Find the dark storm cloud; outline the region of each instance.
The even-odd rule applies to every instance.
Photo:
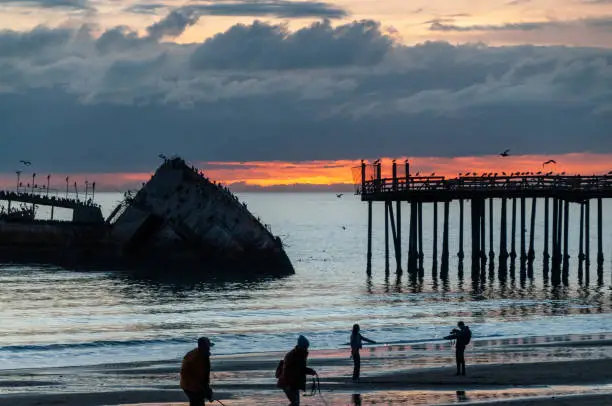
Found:
[[[537,30],[552,26],[556,26],[559,24],[555,22],[535,22],[513,23],[508,23],[497,25],[466,25],[464,26],[452,24],[446,24],[445,21],[433,21],[430,27],[430,31],[454,31],[458,32],[481,31],[526,31]]]
[[[35,55],[50,50],[67,43],[72,37],[74,33],[69,29],[51,29],[43,27],[37,27],[32,30],[25,32],[20,32],[9,30],[0,31],[0,59],[14,57],[23,57]]]
[[[237,1],[228,0],[224,1],[210,1],[187,5],[174,10],[182,15],[199,16],[207,15],[216,16],[241,16],[291,18],[323,18],[336,19],[346,17],[349,13],[344,9],[326,2],[308,1],[270,0],[247,0]],[[142,13],[151,14],[166,6],[156,3],[150,4],[137,4],[125,10],[135,13],[144,14]]]
[[[93,9],[89,0],[0,0],[0,5],[4,4],[9,5],[28,7],[60,8],[64,8],[80,10],[86,10]]]
[[[327,20],[293,32],[288,32],[285,26],[256,22],[251,25],[235,25],[225,32],[218,34],[207,40],[194,51],[192,58],[192,66],[197,69],[297,69],[348,66],[364,66],[378,64],[390,50],[392,43],[388,37],[381,34],[379,24],[371,21],[356,22],[335,28]]]
[[[199,16],[195,10],[186,8],[184,9],[177,9],[172,11],[163,19],[147,28],[148,36],[156,40],[162,39],[167,36],[172,37],[178,36],[184,32],[186,28],[197,23]]]
[[[191,21],[167,17],[142,37],[125,27],[112,29],[95,38],[87,27],[77,30],[39,28],[23,33],[0,31],[0,172],[12,172],[22,156],[32,161],[37,171],[149,171],[158,164],[157,154],[181,154],[194,161],[314,160],[396,155],[468,155],[496,153],[502,144],[517,153],[556,153],[592,151],[612,153],[612,50],[564,47],[453,45],[439,41],[410,47],[394,43],[375,22],[365,21],[335,26],[323,21],[292,33],[282,26],[260,23],[235,26],[201,44],[181,45],[161,41],[161,37],[176,34]]]
[[[326,18],[335,19],[345,17],[349,14],[343,9],[325,2],[272,0],[268,1],[256,0],[249,1],[233,1],[211,2],[207,4],[202,4],[187,6],[196,10],[204,15],[229,16],[273,16],[281,18]]]
[[[603,28],[612,27],[612,16],[605,16],[598,18],[588,18],[575,20],[555,21],[547,21],[525,22],[514,23],[474,25],[463,25],[449,24],[443,20],[434,20],[430,26],[430,31],[455,32],[490,31],[531,31],[547,29],[563,29],[579,27]]]
[[[156,14],[160,10],[164,9],[168,7],[168,5],[161,3],[151,3],[149,4],[136,4],[124,9],[124,11],[136,14]]]

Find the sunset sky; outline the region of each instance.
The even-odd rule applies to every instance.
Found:
[[[0,186],[12,187],[18,169],[26,176],[53,174],[52,181],[61,183],[66,175],[81,181],[94,179],[107,190],[125,190],[146,181],[159,162],[158,154],[179,154],[214,178],[241,190],[281,190],[294,185],[350,185],[351,167],[363,159],[409,158],[416,171],[454,176],[462,171],[538,170],[543,160],[554,157],[559,163],[554,170],[576,173],[607,173],[612,167],[612,0],[412,0],[346,0],[312,1],[271,0],[151,1],[89,0],[0,0]],[[497,153],[511,147],[511,157],[501,159]],[[32,165],[24,168],[18,160],[31,160]]]

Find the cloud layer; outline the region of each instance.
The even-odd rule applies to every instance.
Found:
[[[91,4],[89,0],[0,0],[0,5],[6,5],[26,7],[61,8],[59,9],[63,8],[80,10],[91,9]]]
[[[324,21],[293,32],[285,26],[258,22],[233,27],[201,43],[182,45],[166,42],[193,24],[199,16],[178,8],[140,35],[123,26],[97,33],[95,27],[63,28],[40,27],[28,32],[2,31],[0,37],[0,172],[12,172],[20,159],[29,159],[42,171],[149,171],[158,164],[157,155],[179,153],[194,161],[317,160],[403,155],[445,156],[490,154],[509,147],[517,153],[549,154],[583,151],[612,152],[612,51],[603,49],[522,46],[490,47],[481,44],[455,45],[436,41],[415,46],[401,46],[374,20],[337,25]]]

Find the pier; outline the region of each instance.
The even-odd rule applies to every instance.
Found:
[[[591,176],[522,172],[510,173],[460,174],[453,179],[444,176],[411,174],[409,161],[402,164],[393,161],[389,176],[384,176],[380,161],[370,164],[363,161],[360,166],[353,168],[356,192],[368,206],[367,273],[372,274],[372,235],[373,203],[382,202],[385,208],[385,274],[390,272],[390,242],[395,256],[395,270],[398,275],[403,274],[402,250],[407,252],[406,270],[413,277],[423,277],[425,273],[423,253],[423,204],[432,204],[433,214],[432,277],[446,279],[449,272],[449,239],[450,203],[457,200],[459,211],[451,216],[459,223],[458,240],[459,273],[463,273],[464,247],[464,208],[468,202],[471,239],[470,255],[472,280],[486,277],[487,263],[490,278],[494,276],[496,268],[499,279],[506,279],[509,270],[513,279],[518,264],[521,279],[534,278],[534,263],[537,257],[535,250],[535,235],[544,240],[542,256],[543,277],[556,285],[568,283],[570,258],[569,231],[579,234],[578,277],[580,281],[589,281],[590,255],[590,222],[591,206],[596,210],[597,231],[597,252],[595,257],[598,283],[603,283],[604,248],[603,239],[603,199],[612,198],[612,174]],[[403,246],[401,214],[404,201],[408,204],[409,224],[407,248]],[[438,254],[438,223],[441,219],[442,225],[441,255]],[[571,205],[579,205],[580,218],[570,218]],[[536,218],[544,215],[544,230],[536,230]],[[497,229],[500,233],[497,256],[494,245],[494,234]],[[499,213],[495,213],[494,199],[499,201]],[[527,206],[530,206],[530,215],[527,219]],[[439,207],[443,209],[439,220]]]
[[[51,208],[51,216],[50,220],[53,221],[55,208],[71,209],[73,213],[73,221],[90,222],[97,222],[101,220],[102,216],[100,206],[94,203],[92,198],[86,200],[82,200],[45,194],[24,192],[20,191],[0,190],[0,201],[7,201],[7,216],[12,212],[20,212],[17,208],[11,206],[21,204],[34,206],[47,206]],[[32,208],[32,218],[34,213]]]

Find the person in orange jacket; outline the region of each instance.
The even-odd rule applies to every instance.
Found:
[[[309,343],[305,336],[299,335],[296,347],[286,354],[282,363],[279,367],[280,368],[277,385],[280,388],[282,388],[290,402],[290,406],[299,406],[300,402],[299,390],[306,390],[306,375],[316,375],[316,371],[307,367],[307,362]]]
[[[215,345],[206,337],[202,337],[198,339],[198,347],[187,353],[183,359],[180,374],[180,385],[187,396],[189,400],[189,406],[203,406],[206,398],[211,403],[213,398],[213,393],[210,384],[210,373],[211,369],[210,360],[210,348]]]

